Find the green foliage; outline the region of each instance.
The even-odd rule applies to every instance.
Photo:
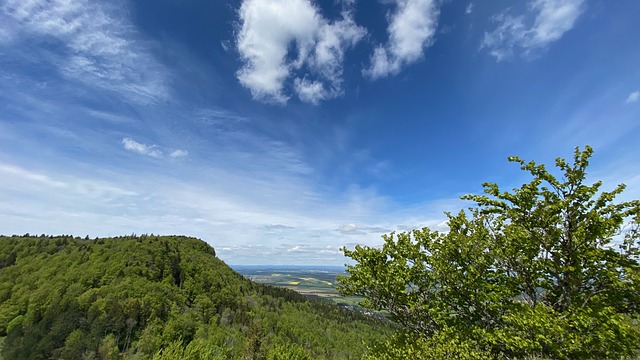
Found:
[[[288,343],[290,344],[280,344],[275,346],[271,349],[267,355],[267,360],[313,360],[304,350],[301,346],[294,344]]]
[[[99,358],[106,360],[116,360],[120,358],[120,353],[114,334],[107,334],[101,341],[98,350]]]
[[[310,300],[290,290],[253,283],[232,270],[215,256],[215,251],[203,241],[192,238],[173,236],[132,236],[91,240],[68,236],[0,236],[0,337],[5,337],[0,359],[36,359],[53,358],[76,359],[262,359],[287,354],[303,359],[362,358],[366,349],[365,342],[383,338],[388,328],[384,323],[332,305]]]
[[[357,247],[352,251],[344,248],[344,254],[358,262],[348,268],[349,277],[341,277],[339,289],[344,295],[364,295],[363,307],[389,312],[391,318],[403,326],[404,332],[375,348],[375,358],[519,358],[537,356],[559,359],[609,359],[635,355],[640,347],[640,333],[636,324],[640,302],[639,228],[640,204],[638,200],[617,203],[613,200],[624,190],[623,184],[610,191],[601,191],[601,182],[586,184],[586,169],[593,150],[588,146],[583,152],[576,148],[573,165],[560,158],[555,163],[563,176],[556,178],[544,166],[515,157],[509,159],[531,175],[531,181],[512,191],[503,191],[494,183],[484,183],[485,194],[463,196],[477,205],[455,215],[448,214],[449,232],[439,233],[426,228],[406,233],[385,235],[383,248]]]
[[[182,341],[174,341],[154,355],[152,359],[155,360],[223,360],[227,358],[220,353],[220,350],[200,340],[191,341],[184,349]]]
[[[367,359],[374,360],[415,359],[443,359],[476,360],[487,359],[491,358],[491,354],[485,350],[481,349],[477,341],[456,331],[458,329],[445,328],[430,337],[416,337],[407,332],[397,332],[384,342],[375,343]]]

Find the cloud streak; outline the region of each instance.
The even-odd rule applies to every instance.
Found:
[[[172,158],[177,159],[178,159],[187,157],[189,153],[185,150],[178,149],[173,151],[168,155]]]
[[[67,78],[89,86],[116,92],[126,97],[142,103],[149,103],[168,98],[168,89],[165,82],[166,70],[150,54],[148,43],[142,41],[129,22],[123,10],[117,7],[86,1],[44,0],[7,0],[0,7],[0,23],[7,22],[11,24],[11,28],[0,28],[0,44],[4,42],[6,46],[16,46],[16,43],[25,44],[51,44],[62,46],[64,51],[55,55],[46,51],[41,47],[31,45],[30,53],[21,55],[31,59],[36,55],[55,66]]]
[[[627,98],[626,101],[627,104],[630,104],[638,102],[640,99],[640,91],[633,91],[635,92],[630,93]]]
[[[429,214],[422,209],[400,209],[375,194],[327,198],[326,193],[319,197],[313,186],[294,177],[280,183],[230,174],[219,168],[190,168],[188,163],[181,165],[175,177],[168,173],[154,173],[153,181],[149,181],[149,174],[137,168],[127,171],[80,174],[61,169],[57,171],[0,163],[0,195],[3,199],[0,209],[0,228],[9,233],[68,233],[95,236],[109,236],[130,233],[151,233],[188,234],[202,238],[221,250],[218,255],[230,263],[272,263],[276,262],[341,265],[345,260],[337,248],[350,243],[376,245],[382,242],[377,234],[399,228],[397,224],[411,223],[417,225],[440,222],[443,215],[438,212],[437,219],[428,220]]]
[[[147,145],[136,141],[130,138],[123,138],[122,142],[124,149],[143,155],[146,155],[151,157],[158,158],[162,157],[163,155],[162,151],[158,150],[156,145]]]
[[[381,234],[388,233],[392,231],[392,229],[384,227],[376,226],[364,226],[351,223],[352,224],[347,224],[340,226],[335,230],[344,235],[355,235],[376,234]]]
[[[573,28],[578,18],[584,10],[584,0],[534,0],[528,3],[528,10],[525,14],[514,16],[506,11],[493,17],[493,21],[498,25],[492,32],[486,32],[481,43],[481,49],[486,49],[498,62],[516,56],[533,57],[546,50],[550,44],[560,39],[565,33]]]
[[[474,7],[475,6],[473,2],[470,2],[465,9],[465,14],[469,15],[473,13]]]
[[[136,141],[131,138],[122,138],[122,144],[124,149],[138,154],[147,156],[155,158],[161,158],[165,157],[164,152],[156,145],[149,145],[142,143]],[[168,157],[174,159],[178,159],[185,158],[189,155],[188,151],[180,149],[177,149],[169,152]]]

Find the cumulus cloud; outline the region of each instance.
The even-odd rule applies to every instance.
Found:
[[[355,24],[348,4],[342,4],[346,7],[342,12],[340,20],[330,21],[322,16],[317,8],[308,0],[276,0],[272,1],[252,0],[244,0],[239,10],[240,27],[235,41],[244,66],[236,73],[240,83],[251,91],[253,98],[260,101],[284,104],[290,98],[288,86],[293,77],[293,90],[302,101],[316,104],[320,101],[333,98],[342,94],[342,77],[344,52],[362,39],[366,32],[363,28]]]
[[[415,62],[422,58],[424,50],[433,43],[434,37],[436,32],[439,9],[435,0],[395,0],[396,11],[389,16],[389,23],[387,31],[389,35],[389,39],[386,45],[377,47],[372,55],[370,67],[364,70],[364,74],[374,79],[396,74],[405,66]]]
[[[321,81],[311,81],[307,79],[302,79],[296,78],[294,81],[294,88],[299,97],[302,101],[307,102],[314,104],[318,104],[321,100],[325,100],[328,96],[326,89]]]
[[[166,98],[168,90],[164,80],[164,70],[151,55],[146,44],[142,41],[120,9],[109,5],[87,1],[49,0],[5,0],[0,7],[0,43],[10,41],[23,41],[62,44],[66,51],[61,57],[55,57],[29,53],[30,58],[37,56],[48,57],[45,61],[51,61],[60,71],[66,77],[89,85],[118,92],[127,97],[146,103]],[[10,28],[3,28],[3,24],[10,23]],[[37,47],[32,51],[41,51]]]
[[[558,40],[568,31],[574,27],[576,21],[583,11],[584,0],[534,0],[529,3],[527,14],[516,16],[504,12],[493,17],[493,21],[497,23],[497,28],[490,32],[485,33],[480,47],[485,49],[500,62],[515,55],[521,55],[528,57],[546,49],[550,43]]]
[[[640,100],[640,91],[635,91],[631,93],[630,93],[627,98],[626,101],[627,104],[629,104],[637,102]]]

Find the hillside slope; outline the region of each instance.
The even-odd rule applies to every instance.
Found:
[[[235,272],[215,256],[214,249],[199,239],[175,236],[132,236],[90,240],[67,236],[47,237],[0,237],[0,337],[5,337],[1,356],[7,359],[38,359],[53,358],[76,359],[116,359],[120,358],[157,359],[189,358],[196,359],[308,359],[360,359],[365,351],[365,343],[382,338],[388,331],[386,325],[329,304],[311,301],[292,291],[251,282]]]

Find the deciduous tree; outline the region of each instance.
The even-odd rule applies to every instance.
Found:
[[[572,165],[560,157],[555,162],[561,176],[557,177],[544,166],[515,157],[508,158],[530,174],[531,181],[511,191],[504,191],[495,183],[483,183],[485,194],[463,196],[476,205],[457,214],[448,214],[448,232],[437,232],[426,228],[409,232],[382,236],[385,244],[380,248],[356,246],[354,250],[343,249],[346,256],[356,261],[356,265],[348,266],[349,276],[341,278],[339,289],[344,295],[364,295],[363,306],[388,312],[391,318],[403,326],[404,331],[376,350],[378,358],[393,357],[394,353],[420,357],[501,358],[540,356],[560,359],[615,358],[636,354],[640,345],[640,334],[636,325],[640,295],[639,235],[640,204],[638,200],[619,202],[614,200],[626,187],[621,184],[611,191],[602,191],[602,182],[587,183],[587,169],[593,150],[588,146],[583,150],[576,148]]]

